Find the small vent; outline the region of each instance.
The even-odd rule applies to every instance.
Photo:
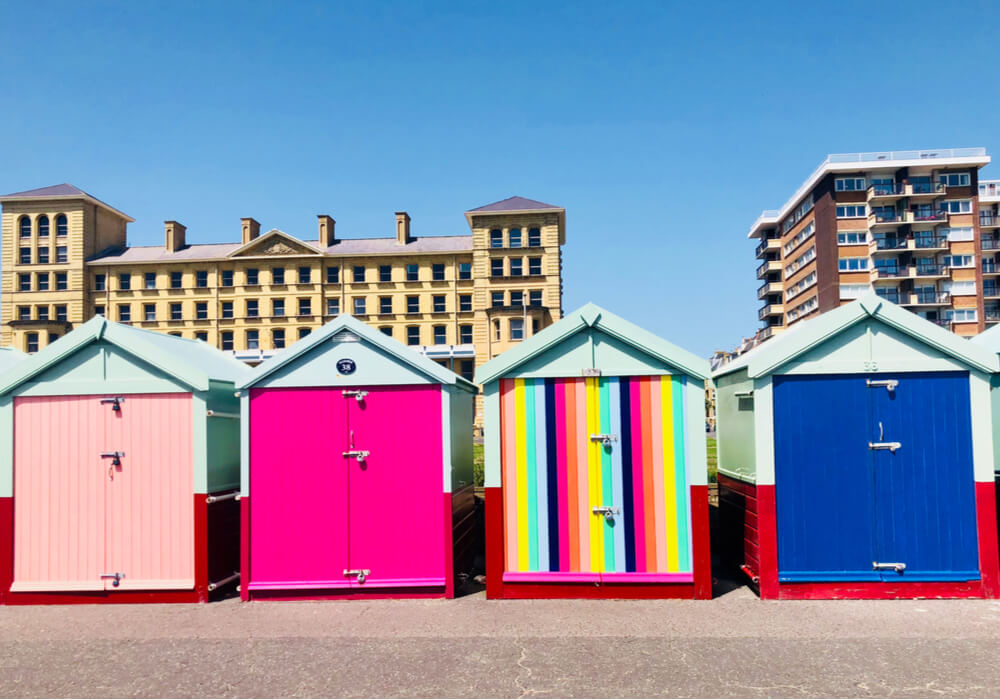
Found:
[[[348,330],[344,330],[335,334],[332,338],[333,342],[341,343],[356,342],[360,342],[360,337],[356,334]]]

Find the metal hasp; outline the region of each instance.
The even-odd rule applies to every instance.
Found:
[[[870,450],[888,450],[892,453],[901,448],[902,446],[900,442],[869,442],[868,446]]]
[[[355,576],[359,584],[363,584],[367,578],[372,572],[368,569],[346,569],[342,572],[344,576]]]
[[[113,573],[105,573],[100,575],[100,579],[113,579],[112,582],[113,587],[119,587],[121,580],[125,578],[125,574],[118,572]]]
[[[207,504],[211,504],[227,500],[234,499],[239,500],[240,491],[235,491],[219,495],[210,495],[206,497],[205,501]]]
[[[893,563],[889,563],[873,562],[873,570],[892,570],[901,575],[906,570],[906,564],[901,562]]]
[[[112,410],[116,412],[121,412],[121,404],[125,401],[125,397],[115,396],[117,397],[112,397],[100,399],[100,404],[111,404]]]
[[[619,436],[612,434],[590,434],[590,441],[597,441],[602,443],[602,445],[607,446],[614,442],[617,442]]]
[[[899,381],[894,379],[884,380],[876,380],[866,379],[866,386],[871,387],[885,387],[889,393],[893,394],[896,388],[899,384]]]
[[[358,403],[362,403],[369,392],[365,390],[342,390],[342,396],[346,398],[352,397],[356,399]]]
[[[592,513],[596,515],[603,515],[607,521],[612,521],[615,515],[620,514],[620,508],[616,507],[602,506],[594,506],[592,509]]]
[[[112,452],[107,452],[101,453],[101,458],[112,458],[112,466],[119,467],[121,466],[121,458],[125,456],[125,452],[121,451],[116,451]]]
[[[350,451],[345,451],[341,454],[347,458],[355,458],[359,463],[363,463],[370,454],[370,452],[366,450],[348,450]]]
[[[209,583],[207,588],[210,592],[215,590],[235,580],[239,579],[240,573],[235,571],[233,574],[218,581]]]

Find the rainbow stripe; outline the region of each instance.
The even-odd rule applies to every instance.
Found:
[[[504,485],[505,549],[507,573],[542,573],[691,574],[689,507],[684,435],[684,376],[655,376],[564,379],[506,379],[501,381],[502,476]],[[611,522],[591,510],[602,505],[617,508],[619,513]],[[616,435],[618,440],[606,447],[589,436],[600,434]]]

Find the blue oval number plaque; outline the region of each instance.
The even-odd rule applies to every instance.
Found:
[[[342,359],[337,361],[336,365],[338,372],[345,375],[349,375],[354,373],[356,369],[356,363],[351,359]]]

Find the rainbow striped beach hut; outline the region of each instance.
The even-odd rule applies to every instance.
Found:
[[[705,421],[705,383],[710,371],[708,362],[590,303],[480,367],[475,378],[484,388],[488,598],[711,598]]]

